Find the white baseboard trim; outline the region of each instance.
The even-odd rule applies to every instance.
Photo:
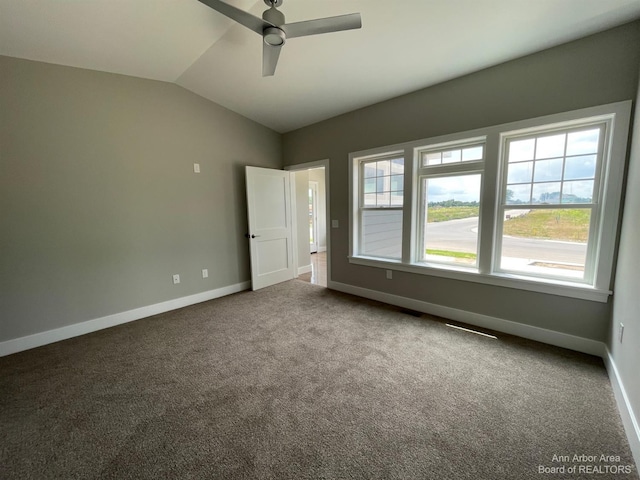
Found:
[[[325,246],[319,246],[318,248],[318,252],[321,253],[321,252],[325,252],[327,251],[327,247]]]
[[[640,425],[635,415],[616,365],[610,351],[606,347],[606,354],[603,358],[612,386],[613,391],[629,443],[636,465],[636,472],[640,467]]]
[[[243,282],[237,284],[163,302],[111,315],[82,322],[51,330],[2,342],[0,342],[0,357],[89,333],[162,313],[246,290],[251,287],[251,282]]]
[[[429,314],[513,335],[589,354],[601,357],[605,354],[605,343],[594,340],[503,319],[422,301],[333,281],[328,281],[328,288],[394,305]]]
[[[311,273],[312,271],[312,264],[309,264],[309,265],[298,267],[298,272],[297,274],[298,276],[306,273]]]

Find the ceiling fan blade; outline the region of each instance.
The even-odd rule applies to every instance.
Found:
[[[262,76],[273,76],[275,72],[278,60],[282,46],[270,46],[263,42],[263,69]]]
[[[359,13],[345,15],[292,23],[283,25],[280,28],[285,31],[287,38],[292,38],[333,32],[361,28],[362,24],[361,17]]]
[[[229,4],[220,0],[197,0],[202,3],[248,28],[253,31],[261,35],[266,27],[274,27],[275,25]]]

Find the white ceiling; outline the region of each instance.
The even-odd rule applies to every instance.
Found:
[[[176,83],[200,95],[280,132],[285,132],[337,115],[640,18],[640,0],[285,0],[281,10],[291,22],[357,12],[362,13],[363,29],[292,39],[285,45],[274,77],[261,77],[262,40],[259,36],[195,0],[0,0],[0,54],[52,63],[117,73]],[[267,8],[262,0],[227,0],[232,4],[258,16]]]

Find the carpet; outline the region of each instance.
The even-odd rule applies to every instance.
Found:
[[[82,478],[87,479],[165,478],[226,479],[482,479],[599,478],[638,479],[602,359],[498,333],[495,339],[452,328],[439,319],[293,280],[255,292],[247,291],[5,357],[0,359],[0,479]]]

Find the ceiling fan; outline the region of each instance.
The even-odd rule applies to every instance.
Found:
[[[264,11],[262,19],[220,0],[198,0],[202,3],[243,25],[263,37],[263,76],[270,76],[274,75],[281,48],[288,38],[292,38],[362,28],[361,15],[357,13],[285,24],[285,15],[276,8],[282,5],[283,0],[263,0],[270,8]]]

